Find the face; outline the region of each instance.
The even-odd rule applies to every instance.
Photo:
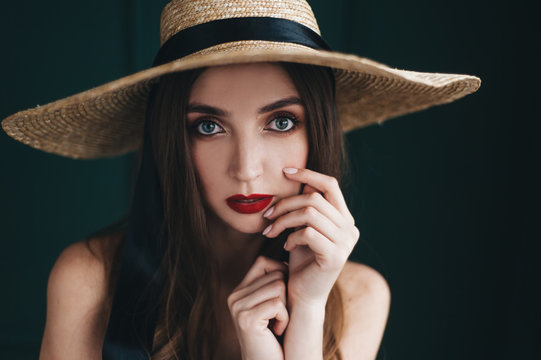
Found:
[[[283,167],[305,168],[308,155],[308,141],[304,106],[296,89],[286,71],[276,64],[256,63],[212,67],[204,71],[196,80],[191,90],[187,115],[192,159],[203,189],[207,208],[235,230],[245,233],[261,232],[268,222],[263,216],[264,212],[282,198],[300,193],[300,184],[287,179],[283,174]]]

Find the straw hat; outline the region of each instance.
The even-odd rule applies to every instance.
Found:
[[[366,58],[331,51],[322,39],[314,14],[305,0],[173,0],[164,7],[161,18],[161,47],[153,67],[60,100],[13,114],[2,121],[2,126],[6,133],[15,139],[35,148],[67,157],[88,159],[120,155],[137,149],[141,145],[147,94],[161,75],[184,70],[224,64],[271,61],[284,61],[326,66],[332,68],[336,82],[337,109],[344,132],[432,106],[451,102],[476,91],[480,85],[480,79],[475,76],[417,72],[394,69]]]

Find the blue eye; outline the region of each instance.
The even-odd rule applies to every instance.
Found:
[[[270,129],[281,132],[287,132],[293,129],[297,125],[298,121],[293,116],[287,115],[281,115],[271,120],[270,124],[274,124],[274,126],[271,126]]]
[[[207,120],[203,120],[195,125],[195,130],[196,128],[197,132],[203,135],[212,135],[218,133],[222,132],[221,131],[217,131],[221,128],[219,125],[212,121]]]

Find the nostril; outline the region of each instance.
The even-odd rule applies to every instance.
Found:
[[[262,160],[260,156],[258,151],[252,146],[243,145],[245,146],[239,146],[239,147],[231,163],[231,174],[240,181],[246,182],[255,180],[262,175]]]

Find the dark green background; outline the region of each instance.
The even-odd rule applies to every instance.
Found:
[[[353,52],[396,67],[413,70],[472,74],[483,78],[480,92],[459,101],[347,134],[355,185],[344,190],[361,231],[363,244],[355,250],[354,257],[368,259],[388,278],[392,293],[392,306],[384,343],[388,359],[526,359],[539,357],[538,333],[539,329],[537,256],[532,244],[540,239],[534,225],[537,155],[534,151],[534,125],[540,118],[533,110],[536,102],[532,76],[539,71],[529,65],[528,47],[539,42],[522,2],[468,1],[326,1],[311,1],[324,37],[336,51]],[[31,149],[0,132],[0,258],[2,294],[0,298],[0,358],[37,359],[44,324],[47,275],[61,249],[123,216],[130,198],[127,185],[130,180],[132,156],[93,161],[71,160]],[[2,91],[0,106],[0,119],[20,110],[61,98],[148,67],[158,47],[159,15],[166,1],[119,0],[69,1],[64,0],[5,2],[0,15]]]

